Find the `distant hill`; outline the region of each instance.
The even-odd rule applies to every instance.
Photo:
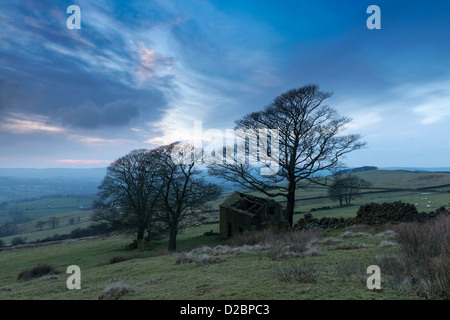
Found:
[[[28,178],[46,179],[63,178],[90,178],[94,179],[103,178],[106,173],[106,168],[90,168],[86,169],[64,168],[32,169],[34,168],[0,168],[0,177]]]
[[[450,167],[434,167],[430,168],[424,167],[384,167],[379,169],[386,170],[402,170],[416,172],[450,172]]]
[[[61,194],[94,194],[98,192],[97,188],[106,174],[106,168],[84,169],[30,169],[26,168],[20,169],[0,168],[0,202],[5,201],[38,198],[42,196]]]
[[[339,171],[340,174],[344,174],[353,173],[363,172],[375,170],[378,170],[378,167],[372,166],[364,166],[362,167],[352,168]]]
[[[404,170],[374,170],[356,173],[359,177],[371,182],[374,188],[398,188],[411,189],[426,188],[442,186],[450,186],[450,172],[423,172]]]

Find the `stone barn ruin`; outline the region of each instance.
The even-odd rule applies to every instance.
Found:
[[[272,199],[269,199],[252,196],[238,192],[234,192],[231,196],[226,199],[220,206],[220,234],[228,237],[248,231],[261,230],[271,221],[280,221],[284,220],[284,215],[282,207],[279,203]]]

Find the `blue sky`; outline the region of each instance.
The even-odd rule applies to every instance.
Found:
[[[183,0],[114,1],[110,0],[20,1],[1,1],[0,11],[0,167],[101,167],[134,149],[149,148],[192,136],[194,121],[202,121],[204,130],[234,128],[234,122],[249,112],[260,110],[278,95],[290,89],[312,83],[319,84],[322,90],[334,92],[327,104],[353,119],[345,132],[361,134],[368,147],[348,155],[345,161],[349,166],[373,165],[378,166],[441,167],[450,165],[450,19],[450,1],[325,1]],[[81,30],[68,30],[66,8],[73,3],[81,8]],[[373,3],[381,8],[381,30],[368,30],[366,8]]]

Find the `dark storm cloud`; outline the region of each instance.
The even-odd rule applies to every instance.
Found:
[[[100,106],[91,101],[88,101],[74,108],[66,107],[59,109],[57,113],[57,117],[64,124],[75,127],[90,129],[105,127],[111,127],[128,125],[134,119],[140,116],[140,107],[131,100],[117,100],[110,103]]]

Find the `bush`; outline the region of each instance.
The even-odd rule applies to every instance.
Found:
[[[52,266],[48,264],[39,264],[33,268],[24,270],[25,271],[20,272],[17,278],[17,280],[21,281],[24,280],[29,280],[35,278],[41,277],[47,275],[59,274],[60,272]]]
[[[396,239],[402,250],[401,254],[388,256],[376,256],[374,264],[377,264],[387,274],[391,276],[390,280],[391,286],[395,289],[407,290],[410,293],[428,298],[439,297],[446,299],[450,299],[450,215],[441,215],[434,220],[427,223],[402,223],[395,227],[397,235]]]
[[[11,241],[11,245],[14,246],[24,244],[26,243],[26,238],[24,237],[16,236],[18,237],[14,237]]]
[[[423,223],[426,219],[425,214],[420,214],[417,209],[413,204],[405,203],[398,201],[397,202],[380,204],[372,203],[361,206],[357,212],[356,221],[360,223],[371,225],[380,225],[389,222],[394,223],[418,221]]]

